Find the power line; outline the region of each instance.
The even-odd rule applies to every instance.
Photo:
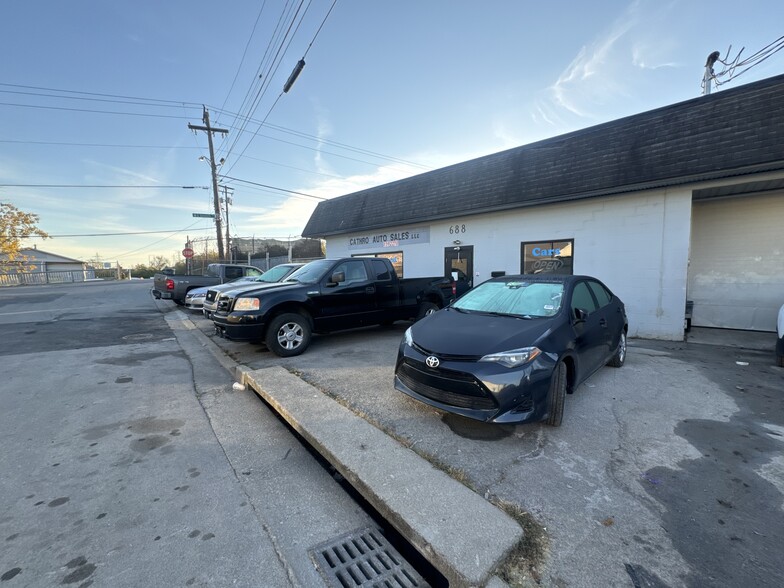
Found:
[[[183,120],[187,120],[192,117],[171,115],[146,113],[139,113],[115,111],[109,111],[90,109],[83,109],[64,107],[37,105],[30,105],[4,102],[0,102],[0,105],[7,106],[39,109],[89,113],[106,114],[128,116],[133,116],[159,118],[166,118]]]
[[[165,149],[169,150],[174,149],[202,150],[203,148],[199,146],[188,146],[174,145],[170,146],[162,145],[143,145],[121,144],[88,143],[70,142],[34,141],[12,140],[0,139],[0,143],[41,145],[64,146],[97,147],[104,148],[133,148],[156,149]],[[246,155],[245,158],[277,166],[317,175],[339,179],[343,179],[343,176],[314,171],[298,167]]]
[[[166,237],[142,247],[116,256],[118,258],[126,257],[133,254],[158,244],[162,242],[167,240],[172,237],[177,233],[182,232],[189,230],[194,230],[191,228],[199,222],[197,221],[184,229],[175,231]]]
[[[254,76],[253,81],[246,92],[239,109],[239,113],[246,112],[249,118],[257,108],[258,102],[265,93],[274,72],[272,69],[273,57],[271,64],[268,59],[274,44],[276,43],[276,39],[280,38],[286,18],[287,8],[283,9]],[[235,136],[226,152],[226,155],[232,151],[236,145],[247,124],[247,119],[240,124],[240,130]],[[218,150],[223,153],[224,143],[223,142]],[[238,114],[234,122],[236,122],[240,115]],[[286,7],[290,3],[287,0]],[[265,76],[265,70],[269,69]]]
[[[72,100],[80,100],[98,102],[102,102],[118,104],[129,104],[143,106],[150,106],[158,108],[197,108],[194,106],[188,106],[181,103],[169,104],[153,104],[149,101],[145,99],[139,99],[144,101],[130,100],[121,100],[105,98],[89,98],[77,96],[65,96],[54,94],[48,94],[37,92],[30,92],[7,90],[0,90],[0,93],[45,97],[48,98],[56,98]]]
[[[250,181],[225,175],[220,175],[221,178],[242,183],[261,187],[301,196],[319,200],[328,200],[328,198],[304,193],[296,191],[281,188],[265,184]]]
[[[239,132],[234,136],[239,137],[245,130],[248,123],[254,123],[281,132],[308,139],[323,144],[327,144],[358,153],[427,169],[431,168],[418,163],[308,134],[304,132],[256,120],[225,109],[212,107],[217,112],[234,117],[235,121],[242,121],[240,125],[233,124],[228,127]],[[62,96],[54,93],[47,97],[93,101],[99,99],[84,97],[85,96],[96,96],[121,99],[119,100],[99,100],[110,102],[136,104],[143,106],[157,106],[191,108],[201,108],[201,105],[193,102],[109,94],[14,84],[0,83],[0,86],[40,90],[52,92],[72,94],[83,96]],[[182,120],[190,120],[193,116],[181,116],[147,113],[90,109],[11,103],[0,103],[2,105],[26,108],[61,110],[90,113],[159,118],[172,118]],[[342,156],[297,143],[290,144],[329,155]],[[282,139],[269,135],[259,135],[265,138],[285,143]],[[115,145],[93,144],[85,144],[89,146],[101,146],[112,147]],[[378,164],[356,159],[351,160],[372,165]],[[141,102],[129,102],[125,100],[136,100]],[[69,144],[67,143],[51,143],[55,144]],[[158,148],[156,145],[148,148]],[[163,103],[158,105],[149,103]]]
[[[194,225],[191,225],[185,229],[171,230],[145,231],[127,232],[105,233],[73,234],[64,234],[58,235],[48,234],[47,238],[61,238],[84,237],[96,237],[119,236],[148,235],[148,234],[175,233],[189,231],[207,230],[212,231],[212,227],[198,228],[193,228]],[[21,235],[17,238],[44,238],[37,235]]]
[[[232,92],[246,57],[248,49],[256,31],[260,19],[266,5],[266,0],[264,0],[254,23],[253,28],[244,49],[243,54],[234,77],[231,85],[221,107],[222,110],[229,98]]]
[[[200,103],[176,100],[170,100],[153,98],[139,97],[101,93],[52,88],[46,87],[24,85],[5,83],[0,83],[1,86],[40,90],[63,93],[80,94],[90,96],[96,96],[145,101],[166,103],[180,105],[185,104],[195,107],[202,108]]]
[[[36,141],[0,139],[0,143],[25,144],[63,146],[73,146],[96,147],[107,148],[105,147],[118,148],[134,148],[157,149],[178,149],[201,150],[201,146],[186,146],[176,145],[172,146],[160,145],[145,145],[123,144],[90,143],[70,142]]]
[[[104,188],[111,189],[123,188],[146,189],[201,189],[206,190],[211,189],[207,186],[189,186],[167,185],[101,185],[79,184],[0,184],[0,187],[15,187],[38,188],[96,188],[100,189]]]

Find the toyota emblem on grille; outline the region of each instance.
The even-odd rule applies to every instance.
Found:
[[[440,361],[437,357],[433,356],[428,356],[425,361],[426,365],[431,368],[436,368],[440,365]]]

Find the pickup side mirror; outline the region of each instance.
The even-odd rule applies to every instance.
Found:
[[[340,283],[345,281],[345,272],[336,272],[331,275],[329,281],[328,285],[332,286],[336,286]]]
[[[585,322],[587,318],[589,313],[585,309],[579,308],[575,308],[573,312],[574,312],[575,324]]]

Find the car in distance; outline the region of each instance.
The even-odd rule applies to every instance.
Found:
[[[157,299],[170,300],[180,306],[184,306],[186,296],[191,290],[201,287],[221,284],[243,276],[258,276],[262,274],[262,270],[253,266],[215,263],[208,265],[205,275],[184,275],[169,273],[164,271],[156,273],[153,280],[152,296]]]
[[[587,276],[536,274],[498,277],[481,284],[445,308],[415,323],[406,331],[398,351],[394,382],[396,389],[439,409],[484,422],[505,424],[543,421],[558,427],[562,422],[565,396],[605,364],[620,368],[625,361],[628,324],[624,304],[600,280]]]
[[[262,275],[252,278],[246,279],[241,282],[237,281],[233,282],[206,288],[205,296],[202,302],[201,310],[206,318],[211,318],[218,306],[218,302],[221,295],[227,292],[232,292],[253,289],[258,286],[270,283],[282,282],[295,271],[304,265],[304,263],[286,263],[274,266]]]
[[[191,289],[186,295],[184,302],[184,307],[193,310],[201,311],[208,292],[211,288],[218,288],[219,286],[234,287],[238,287],[242,284],[255,281],[264,275],[259,276],[243,276],[229,281],[223,284],[212,286],[207,286]]]

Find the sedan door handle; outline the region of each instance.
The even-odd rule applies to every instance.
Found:
[[[599,322],[600,326],[605,327],[607,327],[607,320],[605,319],[601,319]]]
[[[369,294],[371,294],[375,293],[375,287],[373,286],[369,286],[365,288],[365,292]]]

